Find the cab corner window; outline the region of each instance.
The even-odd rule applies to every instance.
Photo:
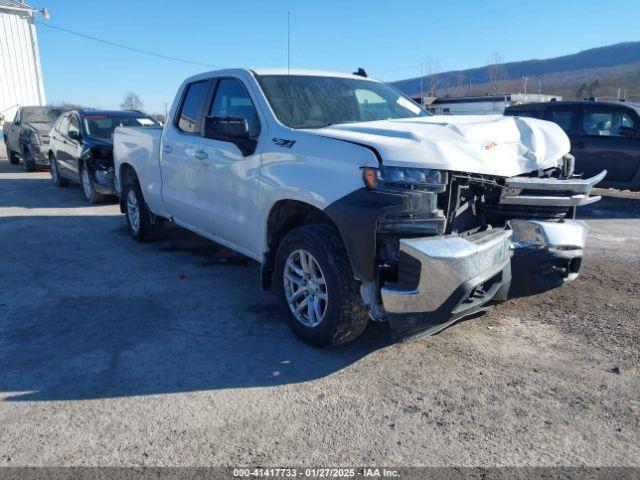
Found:
[[[567,133],[571,131],[574,124],[574,120],[576,115],[575,111],[567,109],[549,109],[547,112],[547,118],[548,120],[557,124]]]
[[[248,123],[250,136],[254,138],[258,135],[260,127],[256,111],[252,101],[245,87],[239,80],[228,78],[220,80],[213,102],[209,111],[209,116],[233,116],[242,117],[246,119]]]
[[[189,133],[198,133],[199,129],[199,115],[201,108],[204,103],[208,93],[209,83],[207,80],[193,83],[187,87],[187,91],[183,100],[178,118],[177,127],[184,132]]]

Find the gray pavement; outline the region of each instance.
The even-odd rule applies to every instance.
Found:
[[[640,200],[608,198],[583,213],[592,230],[581,278],[569,286],[535,297],[507,302],[482,317],[464,321],[431,338],[403,344],[390,344],[385,325],[372,325],[358,342],[336,350],[317,350],[304,345],[289,332],[271,296],[259,290],[258,264],[177,228],[171,228],[164,242],[142,245],[130,239],[117,205],[87,206],[78,187],[56,188],[46,172],[28,174],[0,159],[0,466],[31,465],[371,465],[595,465],[640,465],[640,386],[638,345],[640,321]]]

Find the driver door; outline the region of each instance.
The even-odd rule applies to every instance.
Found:
[[[255,105],[247,89],[239,78],[220,78],[205,116],[233,116],[245,118],[248,122],[250,139],[256,141],[254,151],[242,151],[235,142],[204,138],[202,170],[198,177],[197,192],[202,209],[206,214],[200,221],[206,231],[211,235],[231,243],[237,250],[258,259],[262,240],[255,234],[258,206],[258,185],[256,181],[261,166],[260,121]]]

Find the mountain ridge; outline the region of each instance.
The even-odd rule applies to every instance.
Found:
[[[500,67],[506,76],[499,81],[502,91],[515,88],[522,92],[523,77],[527,77],[531,92],[553,93],[571,97],[576,95],[583,83],[582,93],[606,95],[615,95],[617,89],[629,89],[633,95],[640,95],[640,41],[630,41],[583,50],[577,53],[544,59],[533,59],[502,63]],[[452,95],[489,93],[496,88],[496,82],[492,80],[492,69],[495,78],[495,66],[487,66],[448,71],[423,77],[422,90],[425,96],[435,79],[436,94],[440,95],[447,94]],[[420,76],[407,79],[389,82],[409,95],[420,95]]]

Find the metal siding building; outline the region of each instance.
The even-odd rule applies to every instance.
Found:
[[[26,4],[16,0],[0,0],[0,114],[8,121],[12,121],[18,105],[46,105],[35,24],[35,17],[37,10]]]

